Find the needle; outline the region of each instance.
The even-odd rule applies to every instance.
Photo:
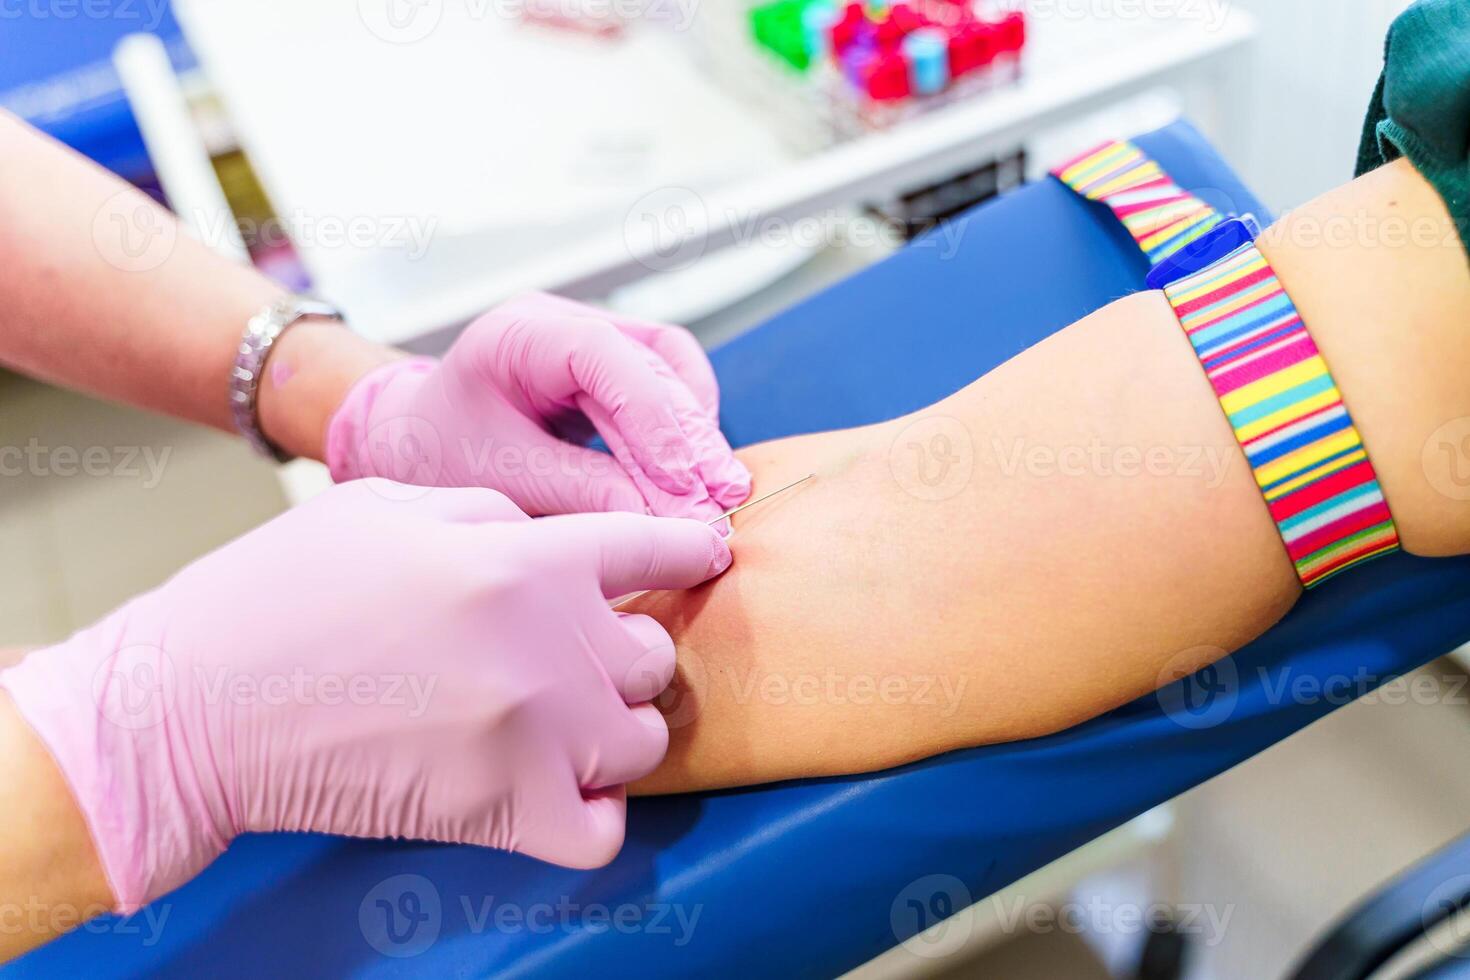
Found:
[[[812,473],[805,476],[791,483],[768,492],[754,499],[748,501],[728,511],[711,521],[707,522],[709,526],[713,526],[737,513],[762,502],[772,497],[795,487],[813,478],[816,474]]]
[[[791,483],[766,493],[742,504],[707,522],[709,526],[713,526],[727,519],[736,513],[760,503],[776,495],[791,489],[813,478],[815,473],[803,477]],[[616,610],[635,599],[646,594],[650,590],[646,590],[624,596],[612,601],[611,608]]]

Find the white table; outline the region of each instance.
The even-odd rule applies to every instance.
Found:
[[[816,150],[792,144],[768,110],[714,82],[687,55],[687,38],[641,29],[632,54],[564,50],[581,42],[550,41],[484,16],[487,0],[417,0],[437,29],[383,40],[382,5],[413,0],[306,3],[301,0],[174,0],[178,16],[279,213],[363,221],[386,239],[392,223],[416,216],[434,222],[429,257],[409,255],[404,228],[392,247],[313,240],[297,243],[320,291],[347,310],[358,329],[385,342],[408,343],[455,328],[499,299],[531,287],[592,299],[695,255],[722,262],[714,253],[747,235],[754,221],[795,222],[932,183],[1018,145],[1060,123],[1162,84],[1198,94],[1236,69],[1255,22],[1232,4],[1194,20],[1079,19],[1087,5],[1036,1],[1021,81],[909,120],[890,129]],[[567,160],[589,151],[617,172],[607,176],[576,171]],[[617,133],[630,127],[642,142],[619,145]],[[475,167],[482,158],[497,179],[477,180]],[[506,147],[526,147],[527,162]],[[705,7],[739,0],[702,0]]]

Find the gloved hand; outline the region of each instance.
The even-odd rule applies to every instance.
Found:
[[[680,328],[627,319],[549,295],[531,294],[498,307],[469,325],[441,361],[429,357],[398,360],[371,372],[353,387],[327,427],[326,460],[337,482],[373,475],[426,486],[482,486],[500,490],[530,514],[620,510],[709,520],[747,498],[751,480],[718,428],[718,391],[712,369],[696,340]],[[612,457],[584,446],[595,430],[612,451]]]
[[[654,770],[667,748],[667,728],[650,701],[665,687],[675,667],[672,641],[654,619],[612,612],[606,600],[638,590],[692,587],[724,569],[732,558],[721,536],[699,522],[629,514],[592,514],[531,520],[500,494],[482,489],[446,489],[403,501],[366,481],[336,487],[191,565],[157,590],[132,601],[98,624],[0,674],[19,711],[51,751],[83,810],[120,911],[128,912],[192,878],[242,832],[288,830],[473,843],[521,852],[570,867],[597,867],[615,856],[624,838],[625,784]]]

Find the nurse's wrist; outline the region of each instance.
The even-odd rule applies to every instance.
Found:
[[[66,930],[112,910],[116,903],[82,812],[57,763],[4,690],[0,689],[0,800],[6,814],[8,830],[0,845],[0,867],[5,867],[11,890],[0,892],[0,901],[9,909],[31,909],[37,914],[20,916],[10,929],[0,930],[0,961],[7,960],[47,941]]]
[[[357,381],[380,365],[409,355],[361,337],[337,322],[306,318],[287,330],[276,342],[267,361],[258,394],[258,418],[261,430],[273,446],[292,456],[323,460],[327,424]]]

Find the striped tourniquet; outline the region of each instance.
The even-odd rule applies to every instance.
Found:
[[[1086,198],[1106,204],[1119,218],[1151,262],[1157,264],[1180,248],[1211,230],[1224,219],[1217,211],[1176,184],[1159,165],[1131,143],[1110,140],[1052,171],[1063,183]]]
[[[1200,360],[1248,460],[1303,584],[1309,588],[1339,572],[1398,547],[1397,532],[1374,470],[1326,364],[1289,296],[1255,244],[1247,244],[1208,268],[1174,282],[1164,290]]]
[[[1309,588],[1346,569],[1398,548],[1398,535],[1375,472],[1327,366],[1280,281],[1254,244],[1247,244],[1203,270],[1175,281],[1164,289],[1203,366],[1249,462],[1303,585]],[[1110,207],[1154,265],[1221,224],[1225,217],[1174,182],[1159,165],[1131,143],[1110,140],[1051,172],[1073,191]]]

